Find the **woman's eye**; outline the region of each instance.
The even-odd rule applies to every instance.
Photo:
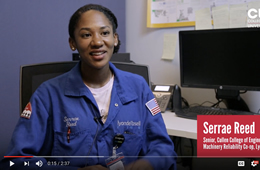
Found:
[[[83,38],[87,38],[91,36],[91,34],[83,34],[82,36]]]
[[[103,34],[102,35],[106,36],[109,35],[110,32],[109,31],[105,31],[101,33]]]

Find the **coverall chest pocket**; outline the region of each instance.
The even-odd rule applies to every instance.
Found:
[[[139,133],[134,132],[130,131],[127,130],[126,132],[125,130],[123,134],[125,139],[124,142],[117,150],[118,154],[119,152],[123,152],[124,156],[138,156],[139,153],[142,147],[143,139],[141,134]]]
[[[90,131],[91,130],[88,129],[84,130],[72,133],[64,132],[55,132],[54,137],[53,155],[58,156],[72,156],[70,155],[79,156],[85,156],[91,146],[91,140],[90,135],[91,137]]]

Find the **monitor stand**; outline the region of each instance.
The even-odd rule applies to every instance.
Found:
[[[244,100],[241,98],[239,90],[226,90],[216,89],[216,98],[219,99],[217,100],[222,99],[224,104],[225,104],[228,109],[237,110],[246,111],[250,112],[249,108]]]

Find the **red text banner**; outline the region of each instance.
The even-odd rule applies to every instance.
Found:
[[[197,115],[197,156],[200,157],[260,157],[260,115]]]

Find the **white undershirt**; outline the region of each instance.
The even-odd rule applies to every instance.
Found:
[[[104,124],[107,119],[109,108],[111,98],[111,94],[114,78],[114,76],[112,76],[108,83],[103,86],[99,88],[92,88],[86,85],[90,90],[94,97],[96,101],[100,112],[100,116],[102,116],[102,120]]]

